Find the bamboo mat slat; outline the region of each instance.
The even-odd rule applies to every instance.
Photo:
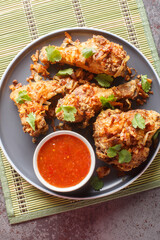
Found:
[[[2,0],[0,3],[0,37],[0,67],[0,77],[2,75],[7,66],[16,54],[31,41],[43,35],[60,28],[66,28],[80,26],[93,27],[105,30],[121,36],[141,50],[144,55],[148,58],[160,77],[160,62],[148,22],[144,7],[142,0],[63,0],[13,0]],[[66,211],[99,203],[124,196],[154,188],[160,186],[160,151],[151,165],[143,175],[132,184],[126,188],[116,193],[109,196],[93,200],[78,201],[74,201],[60,198],[49,195],[37,189],[24,180],[10,165],[1,150],[0,164],[0,177],[5,199],[8,217],[11,224],[17,223]]]

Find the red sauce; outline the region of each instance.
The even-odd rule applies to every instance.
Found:
[[[86,145],[79,139],[73,136],[69,135],[60,135],[52,138],[45,143],[41,148],[38,155],[38,161],[37,159],[38,167],[39,171],[42,177],[50,184],[56,187],[64,188],[73,186],[79,183],[85,178],[89,171],[91,164],[91,158],[90,153]]]

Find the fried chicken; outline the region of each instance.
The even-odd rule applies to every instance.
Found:
[[[56,117],[60,120],[64,121],[64,115],[62,110],[58,112],[58,109],[62,106],[71,106],[76,108],[75,118],[74,122],[83,123],[83,127],[87,126],[90,119],[100,112],[102,108],[102,103],[99,97],[103,97],[107,98],[113,95],[116,98],[116,102],[111,102],[111,106],[123,105],[117,101],[127,99],[133,99],[137,98],[140,94],[143,94],[143,89],[142,91],[140,80],[136,79],[118,86],[115,86],[109,89],[101,88],[97,86],[93,86],[89,84],[85,84],[78,87],[70,94],[67,94],[64,98],[60,99],[59,99],[56,110]]]
[[[80,67],[90,72],[97,74],[104,73],[111,76],[115,77],[122,76],[124,77],[127,69],[127,61],[130,59],[123,47],[118,44],[111,42],[107,39],[102,36],[98,35],[93,35],[93,38],[89,39],[85,42],[80,43],[79,39],[73,42],[70,35],[66,32],[66,37],[63,43],[60,47],[52,46],[53,47],[60,52],[61,58],[60,63],[67,64],[75,66]],[[48,62],[49,63],[46,50],[47,46],[44,46],[41,50],[39,58],[43,64],[48,66]],[[86,59],[83,55],[84,48],[87,51],[91,51],[93,55],[87,58]],[[49,61],[52,64],[57,63]]]
[[[123,112],[117,109],[113,110],[107,109],[109,110],[102,111],[97,118],[96,122],[94,124],[94,137],[96,148],[96,152],[99,159],[105,161],[106,163],[115,165],[119,169],[123,171],[129,171],[137,167],[146,160],[149,154],[150,148],[152,141],[153,136],[160,127],[160,114],[154,111],[150,110],[140,110],[142,109],[132,110],[127,112]],[[119,153],[114,157],[109,157],[108,149],[117,145],[121,145],[121,150],[123,149],[127,150],[131,155],[131,159],[128,163],[127,161],[120,163]],[[144,119],[145,123],[144,129],[137,127],[133,126],[132,122],[136,114],[140,114],[143,119]]]
[[[12,91],[10,95],[10,97],[14,102],[18,108],[19,114],[23,128],[24,132],[30,133],[29,134],[34,137],[38,137],[40,134],[44,134],[47,132],[48,128],[48,124],[47,124],[45,119],[46,115],[46,111],[48,111],[51,103],[50,100],[58,94],[63,94],[68,92],[72,89],[74,89],[74,85],[77,85],[77,82],[68,77],[69,78],[63,78],[58,81],[56,80],[31,82],[27,85],[22,86],[22,85],[14,80],[13,85],[9,86]],[[27,121],[29,114],[35,114],[35,131],[33,128]],[[20,99],[21,94],[25,94],[29,100]]]

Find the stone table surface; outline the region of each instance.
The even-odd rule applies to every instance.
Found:
[[[0,240],[45,240],[90,240],[145,240],[160,240],[160,188],[144,192],[130,196],[84,208],[39,219],[30,221],[28,222],[14,225],[10,225],[8,222],[2,190],[0,185]],[[145,5],[154,39],[160,56],[160,0],[143,0]]]

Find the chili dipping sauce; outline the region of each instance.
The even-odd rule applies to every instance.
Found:
[[[85,143],[79,139],[71,135],[59,135],[52,138],[47,141],[41,148],[38,154],[37,164],[40,173],[43,178],[50,184],[56,187],[64,188],[74,186],[81,182],[85,178],[88,173],[90,169],[91,163],[91,158],[89,150]]]

